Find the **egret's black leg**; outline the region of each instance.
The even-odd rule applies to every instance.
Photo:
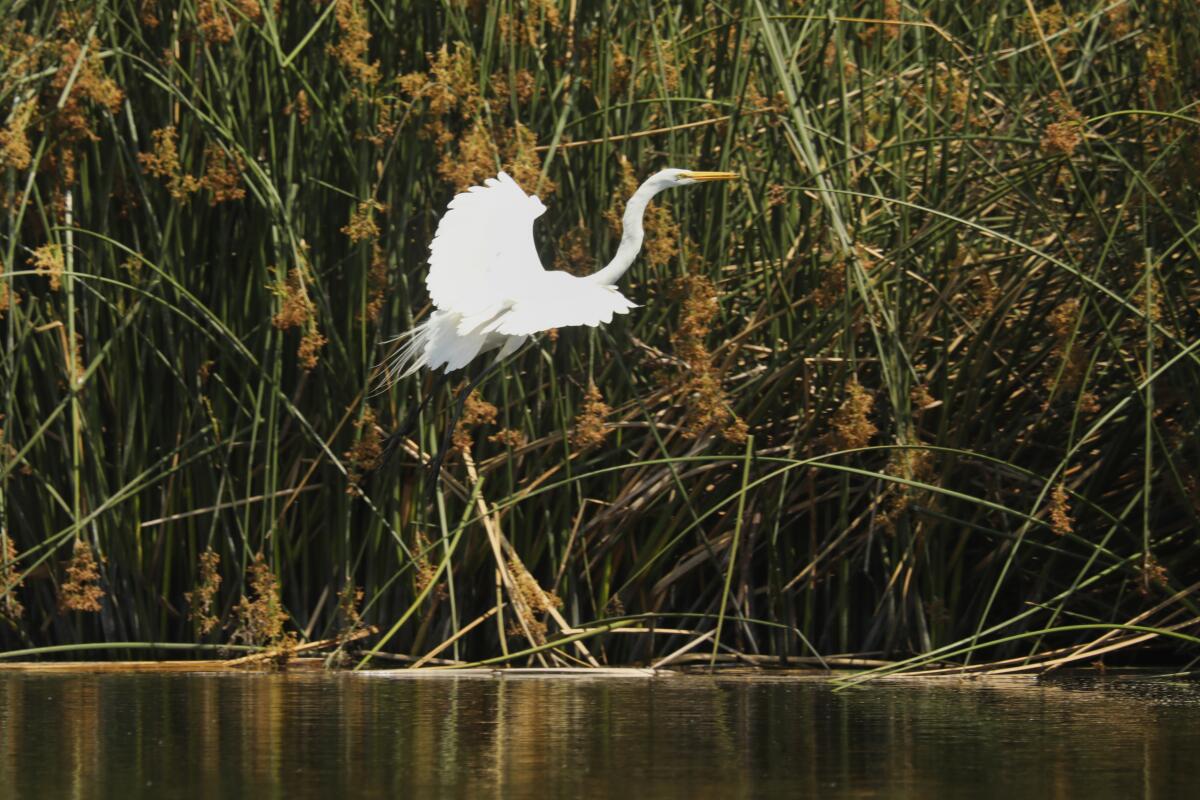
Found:
[[[380,467],[385,465],[404,438],[410,436],[415,429],[421,412],[429,403],[430,399],[440,392],[447,380],[445,372],[434,373],[432,386],[421,401],[410,411],[402,424],[391,434],[384,441],[382,454],[380,460]]]
[[[453,432],[462,416],[467,398],[502,362],[496,361],[480,372],[459,395],[456,404],[455,412],[445,429],[440,447],[429,465],[429,487],[426,498],[427,502],[433,500],[433,493],[440,480],[442,466],[451,443]]]

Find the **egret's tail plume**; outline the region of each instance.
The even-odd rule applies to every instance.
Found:
[[[394,353],[386,358],[382,365],[383,369],[379,373],[376,390],[382,391],[398,381],[413,374],[428,363],[429,347],[439,321],[437,314],[433,314],[410,329],[389,340],[387,344],[396,344],[397,348]]]

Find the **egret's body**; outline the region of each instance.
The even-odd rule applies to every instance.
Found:
[[[412,374],[422,367],[458,371],[482,353],[498,350],[497,361],[515,352],[529,337],[541,331],[575,325],[595,326],[610,322],[615,314],[624,314],[636,306],[619,292],[615,284],[631,265],[643,244],[642,216],[653,196],[666,189],[705,181],[734,179],[735,173],[666,169],[657,173],[640,186],[628,202],[623,217],[622,240],[615,256],[603,269],[584,277],[543,268],[533,241],[533,222],[547,209],[536,196],[526,194],[505,172],[454,197],[440,222],[430,249],[430,269],[426,282],[434,308],[429,317],[398,338],[403,344],[389,363],[388,376],[394,381]]]

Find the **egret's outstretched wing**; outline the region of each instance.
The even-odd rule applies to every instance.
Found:
[[[508,174],[501,172],[498,176],[455,196],[439,224],[430,249],[430,268],[426,284],[434,305],[439,309],[486,321],[507,306],[506,299],[519,295],[523,285],[545,274],[534,244],[532,223],[546,208],[536,196],[527,195]]]
[[[614,314],[624,314],[637,305],[624,297],[614,286],[601,284],[560,271],[549,271],[527,283],[521,294],[513,297],[509,309],[481,328],[479,332],[523,337],[553,328],[581,325],[594,326],[611,322]]]

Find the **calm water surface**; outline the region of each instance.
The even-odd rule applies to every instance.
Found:
[[[341,674],[39,674],[0,672],[0,798],[118,797],[122,798],[485,797],[577,798],[584,797],[660,798],[813,797],[1200,798],[1200,688],[1196,684],[1122,681],[880,683],[863,690],[835,693],[824,683],[800,679],[678,676],[647,678],[538,677],[409,679]]]

